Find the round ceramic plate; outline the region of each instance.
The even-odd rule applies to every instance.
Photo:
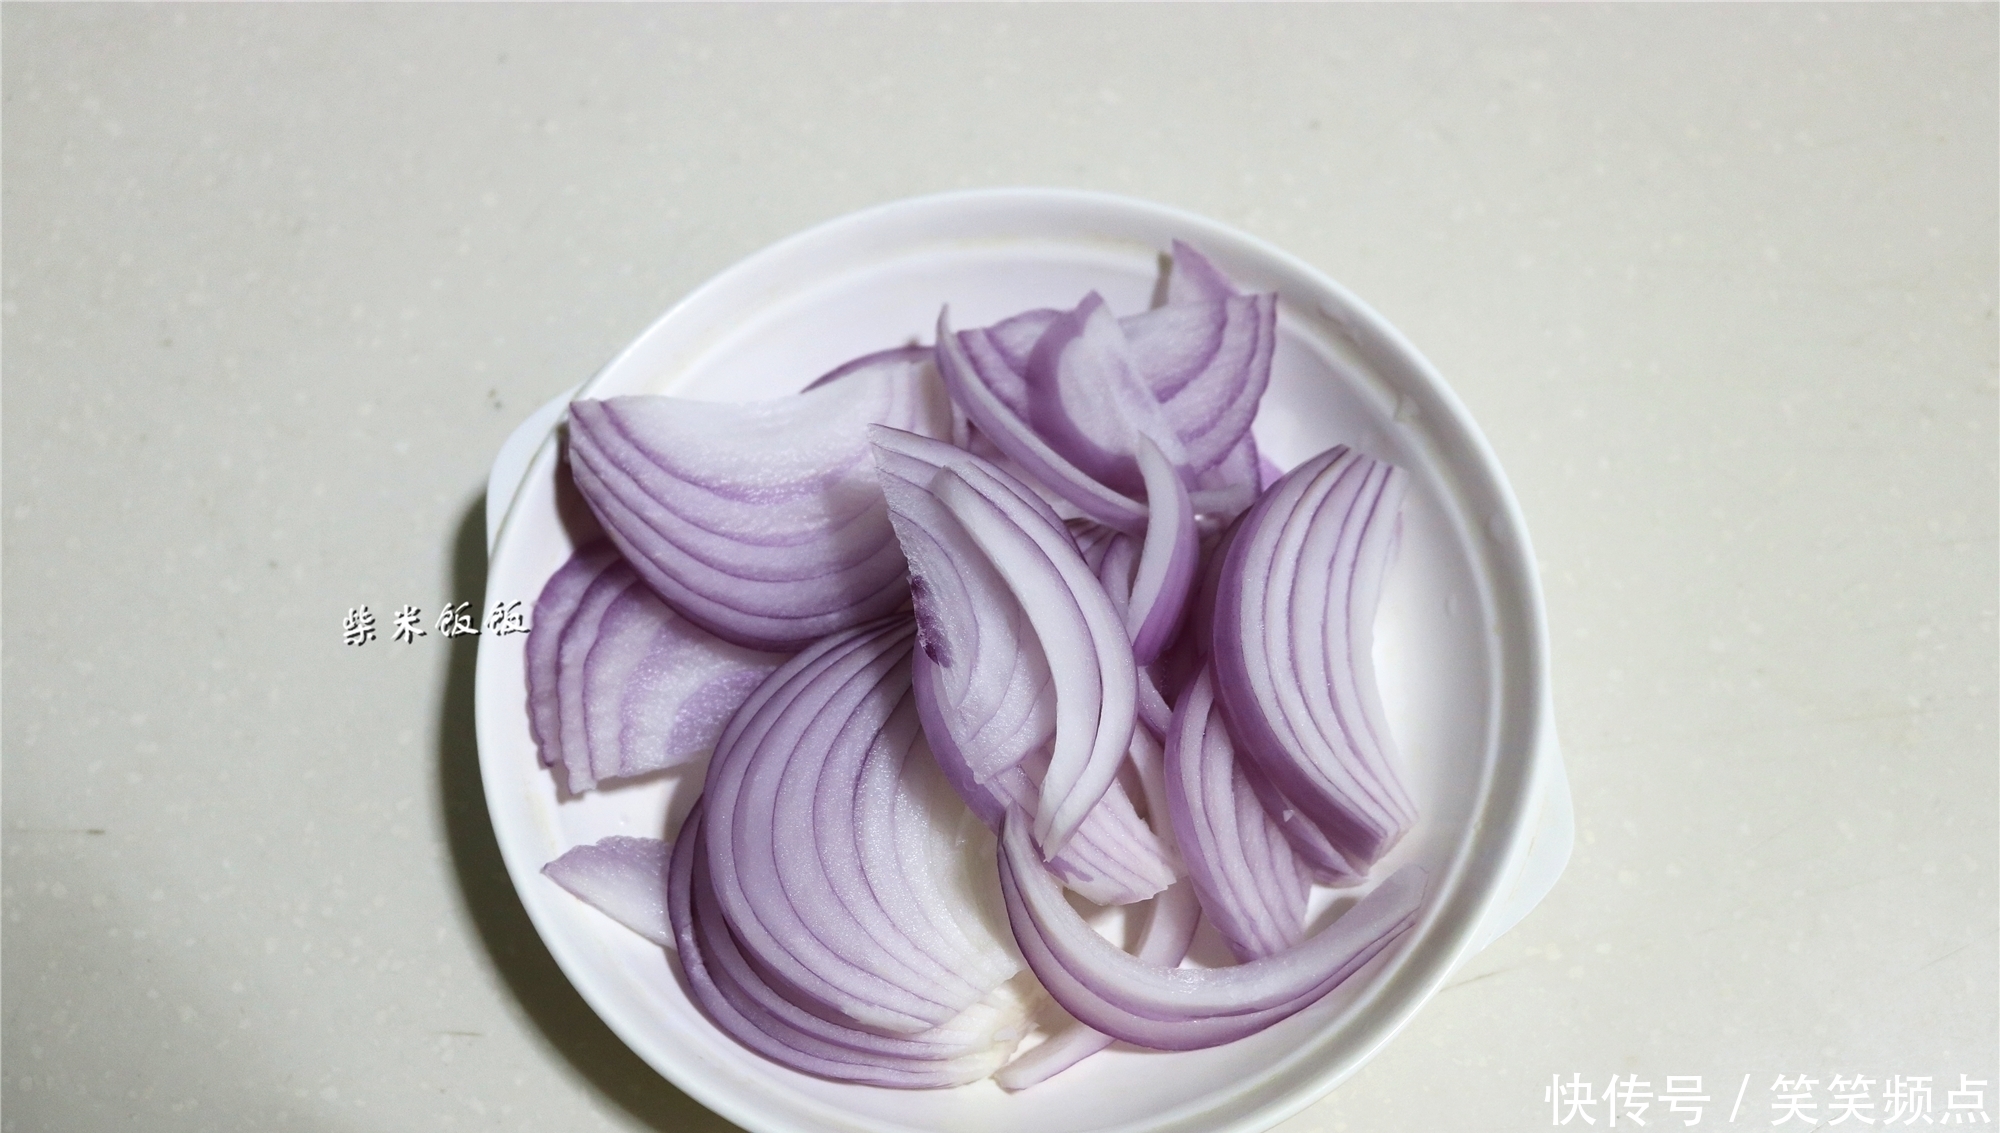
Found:
[[[584,396],[655,393],[724,401],[787,395],[850,357],[930,338],[942,304],[956,326],[979,326],[1032,307],[1069,307],[1094,288],[1121,314],[1150,307],[1172,240],[1193,243],[1245,289],[1279,294],[1279,331],[1271,384],[1254,429],[1262,450],[1284,467],[1343,442],[1412,472],[1402,545],[1377,618],[1376,658],[1386,710],[1423,817],[1376,873],[1416,860],[1432,881],[1418,928],[1322,1002],[1265,1032],[1217,1049],[1171,1054],[1115,1047],[1047,1083],[1011,1096],[989,1082],[940,1091],[899,1091],[823,1081],[770,1063],[717,1031],[690,1001],[671,956],[561,891],[538,871],[569,848],[615,833],[671,837],[700,787],[700,768],[570,798],[539,765],[526,720],[522,635],[481,637],[476,685],[481,771],[498,840],[519,896],[551,952],[586,1000],[634,1050],[685,1091],[734,1122],[757,1131],[919,1131],[1252,1130],[1272,1125],[1331,1089],[1392,1036],[1463,960],[1524,913],[1551,885],[1568,851],[1568,805],[1550,717],[1540,597],[1523,522],[1490,451],[1447,386],[1389,325],[1314,269],[1243,234],[1189,214],[1133,200],[1071,192],[1008,189],[903,201],[833,221],[765,250],[710,281],[660,319],[579,391]],[[493,499],[510,500],[492,548],[487,600],[533,603],[546,580],[595,529],[561,469],[552,408],[525,427],[496,466]]]

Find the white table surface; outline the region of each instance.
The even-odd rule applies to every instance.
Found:
[[[535,937],[502,873],[476,780],[468,642],[341,644],[343,612],[480,598],[482,479],[503,436],[538,403],[591,373],[676,298],[736,259],[805,226],[875,202],[954,187],[1044,183],[1151,197],[1240,226],[1323,268],[1394,321],[1453,384],[1490,437],[1525,508],[1543,571],[1578,846],[1564,881],[1350,1082],[1282,1127],[1288,1131],[1548,1129],[1550,1077],[1703,1075],[1714,1129],[1748,1075],[1737,1127],[1770,1126],[1775,1076],[1816,1078],[1817,1117],[1831,1117],[1833,1075],[1929,1076],[1938,1117],[1963,1073],[1996,1098],[1996,258],[1996,8],[1942,7],[5,7],[4,60],[4,1111],[5,1130],[725,1129],[624,1049],[574,994]]]

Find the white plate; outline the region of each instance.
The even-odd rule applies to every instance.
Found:
[[[477,723],[483,781],[500,847],[523,904],[551,952],[585,999],[638,1054],[694,1098],[755,1131],[913,1131],[1256,1130],[1280,1121],[1331,1089],[1388,1040],[1465,958],[1517,921],[1551,886],[1569,855],[1570,810],[1552,725],[1540,594],[1524,525],[1492,453],[1449,388],[1391,326],[1314,269],[1247,236],[1193,215],[1130,199],[1063,191],[1001,189],[903,201],[835,220],[767,249],[718,276],[674,307],[579,391],[588,396],[657,392],[730,401],[790,393],[847,358],[905,342],[928,342],[941,304],[950,303],[955,326],[978,326],[1030,307],[1069,306],[1094,288],[1121,314],[1149,306],[1165,251],[1176,237],[1196,245],[1245,288],[1279,293],[1279,333],[1272,382],[1254,430],[1263,449],[1286,467],[1340,441],[1412,471],[1402,546],[1379,613],[1376,650],[1383,696],[1423,817],[1386,864],[1423,861],[1433,880],[1422,922],[1400,945],[1316,1006],[1256,1036],[1213,1050],[1171,1054],[1114,1048],[1066,1074],[1015,1096],[986,1082],[945,1091],[897,1091],[822,1081],[772,1064],[725,1037],[691,1003],[668,956],[553,886],[538,870],[568,848],[612,833],[671,834],[699,786],[699,772],[566,800],[538,764],[525,713],[522,635],[481,637],[477,681]],[[560,474],[552,430],[567,399],[558,399],[520,429],[494,465],[488,519],[507,509],[492,542],[487,601],[532,601],[593,525]]]

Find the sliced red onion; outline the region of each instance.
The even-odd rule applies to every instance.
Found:
[[[673,932],[667,913],[668,864],[672,846],[661,839],[611,836],[592,844],[574,847],[542,868],[542,872],[559,886],[626,927],[662,947],[674,946]]]
[[[825,1078],[901,1088],[937,1088],[980,1080],[1004,1061],[1028,1026],[1027,1010],[1010,983],[1003,983],[966,1011],[936,1028],[904,1036],[885,1036],[832,1021],[803,1007],[770,983],[757,965],[739,949],[711,881],[701,803],[697,803],[676,843],[667,888],[668,912],[692,998],[718,1026],[748,1047],[789,1067]]]
[[[934,497],[928,485],[942,469],[962,466],[977,458],[936,442],[881,428],[874,433],[884,492],[909,561],[920,638],[912,675],[919,713],[936,762],[970,809],[996,832],[1007,807],[1036,808],[1054,734],[1052,676],[1026,611],[957,518]],[[1071,888],[1098,904],[1125,904],[1149,898],[1179,876],[1172,849],[1139,816],[1124,788],[1114,781],[1071,840],[1049,863]]]
[[[1416,809],[1396,764],[1392,740],[1383,718],[1373,672],[1372,626],[1384,571],[1394,547],[1405,478],[1398,469],[1338,446],[1285,475],[1243,518],[1228,544],[1217,581],[1212,630],[1217,695],[1232,733],[1287,800],[1308,818],[1347,860],[1363,868],[1393,846],[1415,819]]]
[[[903,824],[860,821],[856,800],[868,784],[900,783],[910,762],[929,760],[909,687],[909,658],[914,628],[907,620],[893,619],[830,636],[773,673],[736,714],[717,745],[704,790],[704,833],[716,895],[739,944],[776,988],[801,1007],[845,1025],[886,1034],[911,1034],[941,1025],[971,1007],[1017,969],[1017,962],[990,932],[975,940],[982,919],[974,894],[946,887],[947,867],[886,871],[879,864],[924,850],[920,839],[898,838]],[[947,926],[931,915],[939,906],[956,910]]]
[[[1241,961],[1279,954],[1297,943],[1304,932],[1309,879],[1285,835],[1259,802],[1238,764],[1235,749],[1215,705],[1211,675],[1205,670],[1182,695],[1166,745],[1166,781],[1174,831],[1203,910]]]
[[[556,693],[559,645],[563,631],[588,587],[608,567],[619,560],[615,548],[599,542],[578,552],[549,579],[537,601],[525,650],[530,729],[544,767],[559,762],[561,754],[560,709]]]
[[[1036,839],[1048,857],[1058,853],[1111,784],[1131,736],[1136,707],[1136,671],[1130,646],[1114,610],[1063,530],[1040,521],[994,473],[975,467],[941,471],[931,485],[936,498],[957,519],[995,568],[1027,614],[1049,664],[1055,701],[1054,743],[1035,816]]]
[[[1268,816],[1287,837],[1302,866],[1313,881],[1322,885],[1345,888],[1358,884],[1367,876],[1367,866],[1353,861],[1328,838],[1326,834],[1289,801],[1253,759],[1238,758],[1236,767]]]
[[[1255,448],[1248,431],[1267,383],[1275,345],[1276,295],[1241,295],[1211,263],[1185,244],[1177,243],[1165,306],[1116,320],[1093,291],[1071,312],[1032,311],[986,329],[966,330],[953,339],[941,316],[937,366],[955,402],[1036,485],[1060,495],[1093,519],[1135,534],[1139,531],[1136,437],[1152,436],[1188,479],[1197,513],[1227,520],[1255,499]]]
[[[902,563],[873,474],[865,429],[880,422],[932,437],[950,434],[951,410],[923,362],[902,359],[876,364],[808,393],[768,402],[719,404],[664,397],[622,397],[571,404],[569,462],[579,488],[613,540],[651,586],[684,616],[725,639],[752,648],[789,652],[828,633],[887,614],[906,600]]]
[[[1190,482],[1190,497],[1202,525],[1203,534],[1208,534],[1225,526],[1253,504],[1264,488],[1283,473],[1272,465],[1269,480],[1261,476],[1268,463],[1261,457],[1253,435],[1245,432],[1231,451],[1216,465],[1196,474]]]
[[[1183,451],[1180,463],[1192,475],[1218,465],[1249,431],[1268,381],[1276,342],[1276,295],[1235,296],[1215,303],[1164,306],[1123,320],[1132,363],[1145,375]]]
[[[1039,1045],[1017,1057],[993,1074],[996,1084],[1007,1091],[1019,1091],[1038,1084],[1070,1068],[1116,1041],[1113,1037],[1073,1018]],[[1181,880],[1154,897],[1146,923],[1140,931],[1134,954],[1141,962],[1162,967],[1177,967],[1186,957],[1199,923],[1201,910],[1190,884]]]
[[[953,731],[976,739],[966,750],[976,780],[1015,763],[1042,734],[1020,726],[1034,717],[1026,706],[1007,712],[1000,759],[989,759],[976,741],[979,731],[1011,694],[1053,704],[1053,742],[1036,812],[1037,838],[1050,858],[1059,852],[1112,782],[1131,735],[1137,694],[1136,666],[1120,620],[1065,528],[1024,486],[978,458],[877,428],[874,434],[886,497],[915,572],[918,613],[925,652],[946,671],[963,675],[949,683],[948,708],[969,714],[975,725]],[[1004,668],[1011,679],[974,682],[981,656],[996,675]],[[1041,662],[1021,658],[1021,644],[1032,636]]]
[[[1068,887],[1097,905],[1125,905],[1153,897],[1180,876],[1179,862],[1168,841],[1160,837],[1139,814],[1122,782],[1115,781],[1088,814],[1076,834],[1047,865]],[[1009,807],[1030,811],[1038,802],[1047,754],[1038,748],[1012,766],[981,781],[974,776],[963,746],[954,733],[956,715],[948,715],[940,706],[940,668],[921,648],[914,657],[913,682],[920,714],[937,766],[975,815],[997,832]]]
[[[606,545],[584,549],[552,577],[539,599],[527,646],[530,715],[544,764],[560,767],[564,787],[578,794],[606,781],[642,775],[703,758],[742,699],[782,658],[724,642],[677,615],[639,581],[631,567]]]
[[[1138,462],[1144,478],[1150,513],[1143,546],[1137,563],[1126,620],[1136,664],[1150,665],[1178,631],[1198,565],[1199,551],[1195,512],[1189,494],[1174,465],[1149,437],[1141,436],[1138,441]]]
[[[1145,962],[1115,947],[1091,928],[1064,898],[1062,888],[1038,860],[1021,813],[1011,812],[1002,830],[1000,864],[1001,881],[1016,939],[1035,974],[1052,996],[1081,1022],[1126,1041],[1159,1049],[1184,1050],[1213,1046],[1244,1037],[1308,1007],[1370,961],[1415,924],[1423,899],[1426,873],[1414,864],[1398,870],[1329,926],[1285,952],[1232,967],[1208,969],[1172,968]]]
[[[1145,505],[1099,482],[1050,445],[995,393],[995,388],[1023,382],[989,332],[976,330],[953,335],[947,310],[940,312],[937,329],[937,369],[948,392],[982,434],[1040,484],[1073,503],[1084,514],[1115,529],[1136,533],[1143,531],[1146,517]]]
[[[1088,293],[1078,307],[1052,321],[1034,348],[1021,375],[1026,386],[1026,421],[1049,446],[1099,483],[1129,496],[1143,491],[1144,483],[1137,459],[1139,438],[1151,437],[1169,446],[1177,459],[1181,450],[1172,426],[1145,375],[1140,372],[1119,323],[1097,292]]]
[[[1171,246],[1171,270],[1168,280],[1167,304],[1174,305],[1220,301],[1241,294],[1234,284],[1205,256],[1184,241],[1174,240]]]
[[[879,475],[894,527],[908,561],[921,650],[937,665],[937,702],[952,721],[952,731],[972,782],[980,785],[1050,743],[1055,725],[1052,679],[1047,660],[1025,610],[964,527],[934,496],[930,486],[939,471],[979,459],[942,443],[887,429],[873,431]],[[930,728],[934,746],[941,733]]]
[[[635,572],[622,560],[610,564],[588,585],[567,623],[562,628],[557,650],[556,693],[559,715],[562,762],[571,792],[579,793],[596,784],[589,732],[589,702],[585,688],[588,655],[599,640],[605,615],[625,592],[641,584]]]
[[[1087,519],[1076,519],[1068,523],[1081,555],[1104,587],[1114,609],[1129,627],[1133,625],[1132,592],[1139,563],[1140,541]],[[1137,713],[1139,721],[1157,737],[1165,737],[1172,710],[1162,690],[1162,678],[1156,663],[1148,661],[1137,669]],[[1198,543],[1190,556],[1198,565],[1200,556]],[[1199,572],[1191,565],[1189,570],[1190,584]],[[1168,644],[1175,640],[1174,634],[1168,634]]]

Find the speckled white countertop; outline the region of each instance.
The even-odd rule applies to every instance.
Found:
[[[1326,271],[1393,320],[1454,385],[1493,442],[1527,514],[1543,569],[1578,847],[1563,883],[1354,1079],[1283,1127],[1293,1132],[1551,1128],[1550,1082],[1701,1075],[1712,1102],[1697,1128],[1771,1126],[1779,1078],[1809,1077],[1817,1120],[1837,1114],[1835,1076],[1864,1076],[1878,1118],[1896,1078],[1927,1077],[1934,1118],[1968,1074],[1997,1118],[1996,521],[1996,10],[1992,5],[1781,7],[4,7],[4,97],[4,926],[5,1130],[724,1129],[624,1049],[580,1001],[537,941],[499,866],[471,741],[469,643],[341,645],[343,612],[480,599],[483,476],[504,435],[540,402],[591,373],[676,298],[738,258],[821,219],[908,194],[999,183],[1087,187],[1160,200],[1243,227]]]

